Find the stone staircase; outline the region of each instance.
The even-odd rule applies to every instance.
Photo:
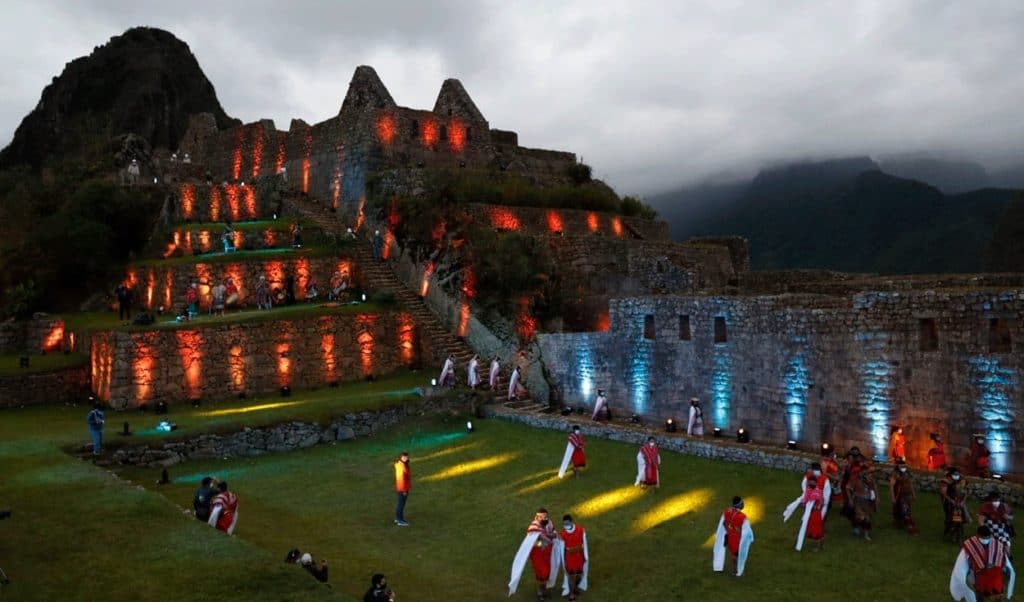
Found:
[[[370,291],[390,292],[420,327],[422,335],[433,343],[436,366],[430,368],[439,374],[441,365],[446,357],[453,356],[456,364],[456,374],[460,384],[465,386],[467,365],[475,353],[465,340],[452,334],[428,307],[421,296],[400,281],[396,276],[390,261],[376,261],[373,256],[372,241],[363,236],[355,247],[355,259]],[[285,205],[300,216],[309,220],[326,232],[345,233],[350,224],[345,224],[338,214],[327,207],[297,195],[285,195]],[[505,368],[497,391],[493,397],[493,401],[511,409],[529,412],[546,410],[548,405],[533,400],[527,390],[518,401],[507,401],[507,368]],[[486,383],[490,358],[480,357],[477,376]]]

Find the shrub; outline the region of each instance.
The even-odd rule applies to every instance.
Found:
[[[567,175],[574,184],[579,185],[585,184],[592,181],[592,168],[588,165],[584,163],[574,163],[567,168]]]
[[[657,211],[645,203],[640,199],[634,196],[624,196],[621,202],[620,211],[625,216],[633,216],[651,220],[657,218]]]

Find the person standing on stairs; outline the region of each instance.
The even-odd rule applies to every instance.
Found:
[[[478,365],[478,356],[474,355],[469,361],[467,371],[467,382],[471,389],[475,389],[479,384],[479,378],[477,373]]]
[[[382,261],[383,257],[383,238],[379,229],[375,231],[373,237],[373,257],[375,261]]]
[[[454,388],[456,382],[454,374],[455,365],[454,362],[454,356],[450,355],[445,361],[440,375],[438,379],[438,385],[442,386],[446,386]]]
[[[517,401],[522,390],[522,386],[520,384],[521,375],[519,366],[516,366],[511,374],[510,379],[508,393],[508,401]]]
[[[497,391],[499,374],[500,374],[500,363],[498,358],[496,355],[491,361],[489,371],[489,385],[491,391]]]

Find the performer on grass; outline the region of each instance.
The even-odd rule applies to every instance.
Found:
[[[785,510],[783,516],[784,521],[788,521],[798,508],[803,507],[804,509],[795,549],[801,551],[805,537],[810,538],[815,544],[815,551],[821,550],[823,546],[824,532],[824,523],[827,515],[831,493],[831,484],[827,476],[823,474],[819,463],[813,463],[801,482],[802,495],[789,504]]]
[[[640,486],[645,489],[652,486],[656,490],[660,485],[660,455],[653,436],[648,438],[646,444],[641,447],[637,454],[637,460],[638,472],[634,486]]]
[[[978,513],[978,524],[989,528],[993,536],[1010,550],[1015,533],[1013,522],[1013,514],[1011,506],[1003,501],[999,493],[993,489],[986,497],[985,501],[980,507]]]
[[[550,522],[548,511],[544,508],[539,508],[527,529],[525,536],[514,558],[509,585],[509,597],[515,594],[527,562],[532,563],[537,584],[537,599],[543,601],[547,596],[547,590],[555,585],[562,557],[561,548],[556,548],[557,534]]]
[[[916,496],[915,488],[906,463],[900,459],[890,478],[890,491],[894,524],[897,529],[905,529],[912,535],[916,535],[918,530],[912,517],[912,504]]]
[[[963,542],[950,578],[950,593],[957,602],[971,602],[1003,599],[1004,593],[1007,600],[1012,597],[1015,575],[1009,556],[1009,549],[993,536],[990,530],[984,526],[979,526],[976,535]],[[973,574],[973,592],[968,583],[968,573]],[[1004,572],[1007,580],[1004,585]]]
[[[579,426],[574,424],[571,432],[568,436],[568,441],[558,474],[559,478],[563,478],[571,462],[573,476],[577,478],[584,467],[586,466],[585,441],[584,437]]]
[[[589,554],[586,532],[582,526],[574,523],[571,515],[567,514],[563,516],[563,528],[559,533],[560,547],[563,551],[563,564],[565,575],[563,582],[562,596],[568,596],[568,600],[575,601],[581,590],[588,590]]]
[[[744,505],[743,501],[739,496],[735,496],[730,507],[724,510],[716,531],[715,541],[713,549],[713,571],[718,572],[724,571],[726,551],[733,560],[735,569],[733,573],[737,577],[742,576],[750,547],[754,540],[754,535],[748,518],[743,512]]]

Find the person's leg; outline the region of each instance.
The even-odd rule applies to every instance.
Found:
[[[402,493],[397,493],[396,516],[396,522],[401,523],[406,522],[404,516],[404,509],[407,501],[408,493]]]
[[[90,432],[93,444],[93,455],[100,455],[102,451],[102,431],[93,429],[90,429]]]

